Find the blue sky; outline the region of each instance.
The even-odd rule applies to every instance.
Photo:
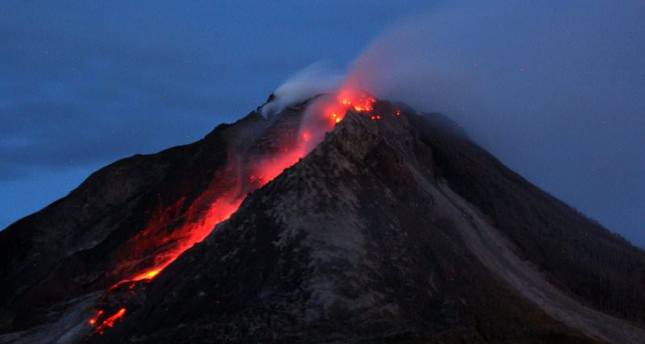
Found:
[[[446,3],[441,1],[2,1],[0,13],[0,228],[42,207],[76,187],[90,173],[112,161],[135,153],[151,153],[178,144],[196,141],[221,122],[230,122],[246,114],[264,101],[269,93],[291,74],[320,59],[342,69],[352,62],[375,37],[402,18],[432,12]],[[514,144],[522,139],[498,131],[481,131],[481,122],[476,137],[512,167],[548,191],[568,202],[605,225],[645,247],[645,162],[641,143],[645,136],[645,101],[631,94],[610,94],[611,99],[629,107],[616,106],[627,117],[611,129],[596,125],[578,142],[566,140],[567,124],[542,122],[539,125],[548,128],[550,143],[541,148],[534,138]],[[642,73],[642,57],[644,52],[640,41],[628,52],[643,51],[643,54],[613,63],[613,67]],[[561,4],[556,1],[531,2],[538,22]],[[606,14],[612,28],[607,34],[622,37],[633,28]],[[628,80],[629,85],[644,90],[645,73]],[[568,111],[583,111],[580,99],[560,105]],[[510,39],[522,40],[522,31],[508,33]],[[593,16],[581,16],[582,20],[595,21]],[[547,170],[543,161],[554,160]],[[569,153],[549,156],[555,150]],[[591,148],[587,143],[604,140]]]

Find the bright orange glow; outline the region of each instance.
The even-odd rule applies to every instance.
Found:
[[[373,111],[373,106],[376,101],[376,99],[370,95],[365,92],[361,91],[357,91],[348,89],[344,89],[338,92],[337,98],[340,104],[345,107],[345,111],[350,108],[357,112],[369,112]]]
[[[171,233],[160,232],[162,228],[172,223],[175,219],[162,216],[153,219],[149,225],[133,240],[134,250],[142,251],[155,249],[160,246],[168,245],[170,248],[154,256],[154,262],[152,266],[114,284],[111,289],[115,289],[125,284],[130,284],[138,282],[148,282],[155,278],[169,265],[173,262],[184,252],[207,237],[217,224],[227,219],[237,210],[243,199],[243,195],[239,195],[239,190],[236,188],[231,191],[208,203],[211,198],[215,196],[212,192],[207,191],[196,199],[186,211],[184,215],[185,219],[179,227],[174,229]],[[185,201],[181,200],[167,211],[170,217],[179,216],[178,211]],[[136,255],[143,255],[142,252]]]
[[[112,286],[108,292],[115,292],[123,286],[127,286],[128,293],[136,293],[135,288],[141,284],[151,282],[187,250],[204,240],[215,229],[218,224],[226,220],[237,211],[247,194],[264,186],[300,160],[322,140],[326,132],[330,131],[343,120],[348,111],[362,113],[374,120],[380,120],[382,115],[373,113],[376,99],[365,92],[348,89],[342,89],[333,96],[332,101],[325,101],[315,113],[314,120],[302,123],[299,131],[284,144],[280,144],[273,152],[263,154],[250,161],[239,161],[235,158],[223,171],[219,171],[202,193],[194,199],[183,197],[173,204],[160,208],[151,217],[147,225],[135,237],[131,239],[123,250],[123,258],[113,275],[128,276]],[[116,313],[102,321],[106,313],[100,309],[88,322],[100,333],[111,327],[126,314],[126,308],[122,307]]]
[[[90,318],[89,323],[89,324],[94,325],[96,325],[99,319],[103,316],[104,312],[103,310],[98,310],[94,317]]]
[[[154,269],[149,271],[148,271],[134,277],[135,282],[136,281],[143,280],[148,280],[152,279],[158,275],[160,273],[161,269]]]
[[[295,164],[299,160],[304,157],[306,153],[304,149],[304,145],[298,145],[298,147],[264,159],[260,160],[251,166],[250,170],[254,173],[258,182],[258,188],[266,184],[277,177],[279,175],[287,168]]]
[[[110,328],[114,327],[115,323],[120,320],[124,316],[126,312],[126,308],[120,308],[117,312],[102,321],[98,325],[98,322],[103,314],[104,314],[104,310],[99,310],[94,318],[90,319],[90,324],[96,327],[96,331],[100,334],[103,334],[106,328]]]
[[[286,147],[278,149],[273,154],[269,154],[249,163],[245,169],[249,176],[242,182],[216,178],[203,194],[196,198],[183,215],[179,211],[184,205],[185,200],[181,199],[174,205],[160,212],[160,216],[153,218],[147,227],[142,230],[133,241],[134,248],[139,256],[148,250],[154,251],[165,244],[172,248],[154,254],[153,264],[146,269],[118,282],[111,287],[108,292],[113,292],[125,285],[131,291],[140,283],[146,283],[152,281],[168,266],[194,245],[202,241],[213,231],[217,224],[228,219],[240,206],[247,194],[265,185],[282,173],[285,169],[293,165],[306,155],[308,143],[312,138],[311,133],[304,130],[293,147]],[[121,308],[117,313],[101,322],[100,320],[104,315],[104,311],[100,310],[88,321],[101,334],[105,329],[113,327],[114,323],[125,315],[125,308]],[[168,225],[173,223],[176,217],[183,217],[180,227],[174,228],[172,232],[163,231]],[[236,170],[231,174],[237,177],[240,172]]]
[[[348,111],[352,111],[362,113],[368,113],[373,111],[376,100],[374,97],[365,92],[347,88],[339,90],[336,94],[334,101],[330,101],[323,106],[322,114],[329,119],[330,126],[327,128],[315,128],[318,130],[329,131],[337,124],[341,122]]]

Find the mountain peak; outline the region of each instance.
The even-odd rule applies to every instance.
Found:
[[[460,129],[440,114],[422,115],[406,107],[359,93],[334,98],[316,97],[265,118],[257,110],[235,124],[220,126],[201,141],[148,156],[135,156],[104,168],[65,198],[0,233],[2,282],[8,291],[2,300],[1,342],[85,341],[90,342],[397,342],[484,342],[639,343],[645,336],[638,326],[643,322],[641,285],[633,279],[645,262],[644,254],[521,178],[468,139]],[[619,290],[585,282],[604,278]],[[125,186],[110,193],[116,184]]]

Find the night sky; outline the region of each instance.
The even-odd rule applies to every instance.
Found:
[[[259,106],[280,83],[300,69],[321,60],[343,71],[381,32],[408,18],[430,13],[428,20],[442,21],[439,14],[449,1],[146,1],[41,1],[5,0],[0,5],[0,219],[1,228],[65,195],[95,170],[115,160],[137,153],[152,153],[171,146],[198,140],[220,123],[233,121]],[[605,113],[591,116],[584,126],[547,116],[540,122],[512,122],[514,134],[506,134],[499,119],[470,121],[462,115],[456,117],[484,146],[531,181],[639,245],[645,246],[645,53],[643,20],[631,20],[645,9],[637,0],[623,2],[592,0],[564,5],[559,1],[522,1],[538,26],[553,26],[550,16],[568,6],[573,16],[562,20],[557,35],[595,36],[579,49],[548,49],[549,53],[576,61],[575,65],[584,67],[569,75],[566,68],[559,75],[567,77],[564,87],[584,89],[584,93],[559,98],[550,93],[535,91],[530,101],[570,113]],[[466,50],[485,43],[463,32],[480,32],[477,21],[444,20],[448,34],[434,36],[436,40],[446,39],[444,48],[464,44]],[[497,94],[480,103],[487,107],[520,114],[523,108]],[[513,28],[512,18],[503,28],[504,39],[497,38],[497,44],[527,40],[530,34]],[[538,61],[533,51],[530,58],[499,53],[504,49],[487,50],[488,61]],[[467,101],[469,113],[480,112],[473,100]],[[603,17],[594,15],[592,3],[598,3]],[[514,78],[507,76],[499,79],[515,88]],[[611,86],[610,90],[595,86],[598,79]],[[527,123],[540,129],[516,130]],[[596,32],[576,29],[581,27],[596,28]],[[441,108],[448,116],[451,106]],[[531,81],[540,85],[541,76]],[[497,127],[488,129],[486,123]]]

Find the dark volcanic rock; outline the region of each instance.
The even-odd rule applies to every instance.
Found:
[[[542,280],[526,282],[532,287],[552,294],[552,307],[536,307],[537,298],[505,280],[516,278],[512,269],[528,270],[527,280],[540,273],[524,266],[519,258],[499,268],[483,262],[489,252],[478,247],[466,233],[480,231],[471,216],[487,217],[459,208],[471,206],[450,190],[444,175],[448,172],[435,156],[440,154],[432,140],[438,128],[411,114],[414,126],[405,117],[371,121],[363,116],[351,115],[305,159],[265,187],[251,195],[232,219],[219,227],[208,240],[189,252],[159,277],[148,292],[145,304],[119,328],[96,341],[128,340],[147,343],[266,342],[507,342],[522,343],[553,342],[570,343],[595,341],[586,335],[609,340],[631,338],[643,334],[636,328],[625,330],[626,334],[608,334],[592,329],[608,319],[588,313],[584,306],[557,292],[556,288]],[[444,140],[466,141],[457,131],[444,129],[439,134],[448,133]],[[511,248],[516,248],[511,242],[501,242]]]
[[[42,210],[15,223],[0,233],[0,333],[14,332],[58,320],[79,302],[70,300],[84,300],[96,293],[100,293],[115,283],[152,264],[155,256],[173,248],[173,243],[186,234],[180,232],[183,223],[190,220],[187,216],[188,210],[201,209],[199,203],[208,203],[235,185],[242,177],[239,166],[244,166],[248,157],[261,157],[276,148],[275,140],[287,145],[294,138],[280,134],[287,128],[297,127],[301,111],[296,107],[286,109],[283,116],[276,120],[267,120],[255,111],[233,125],[221,125],[203,139],[193,144],[172,148],[154,155],[137,155],[114,163],[93,174],[69,195]],[[152,230],[144,230],[156,221]],[[89,317],[89,309],[83,312]]]
[[[104,334],[85,337],[86,342],[187,343],[375,343],[645,343],[645,333],[638,326],[645,318],[642,309],[645,254],[519,177],[469,140],[461,130],[439,115],[421,116],[408,109],[399,116],[385,115],[378,122],[352,112],[307,157],[246,198],[240,209],[205,240],[188,251],[151,282],[137,290],[137,301],[129,304],[126,318]],[[66,312],[51,312],[53,305],[108,287],[117,277],[107,277],[118,251],[149,220],[149,213],[184,197],[197,198],[218,177],[232,150],[250,160],[290,143],[304,107],[293,107],[267,121],[254,113],[234,125],[220,127],[200,142],[150,156],[129,158],[97,173],[66,198],[0,233],[2,281],[9,292],[3,294],[4,332],[10,332],[49,320],[31,315],[36,307],[50,311],[53,320]],[[0,342],[36,340],[15,333],[0,337]],[[380,114],[392,114],[395,107],[383,101],[375,106]],[[83,337],[62,330],[57,338],[75,340]],[[78,207],[89,208],[79,214]]]

